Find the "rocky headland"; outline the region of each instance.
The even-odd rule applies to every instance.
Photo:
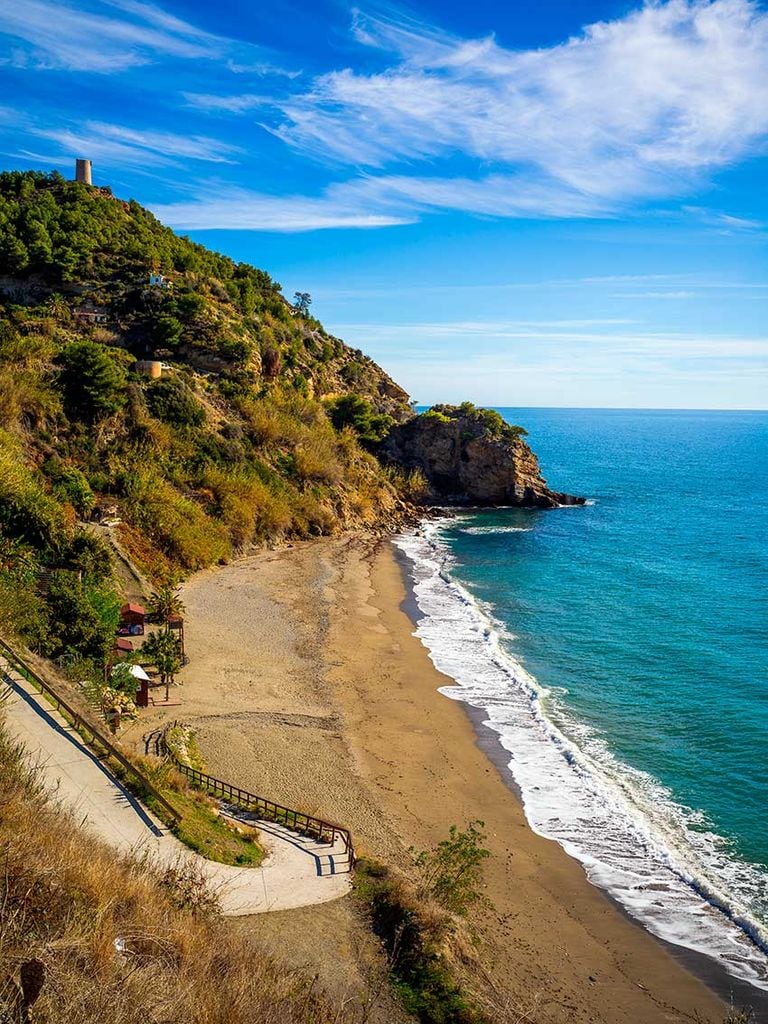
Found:
[[[585,498],[551,490],[542,476],[537,457],[525,441],[526,432],[523,428],[507,424],[497,412],[465,403],[459,406],[439,405],[393,428],[383,443],[381,453],[386,460],[411,470],[419,470],[424,474],[434,499],[453,504],[485,506],[512,506],[542,508],[584,504]]]

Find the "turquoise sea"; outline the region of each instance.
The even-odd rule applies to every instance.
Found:
[[[461,513],[425,524],[397,541],[409,558],[419,616],[417,631],[437,665],[457,681],[444,692],[478,708],[506,751],[532,827],[560,842],[583,862],[589,876],[660,937],[715,958],[734,976],[768,989],[768,413],[672,411],[500,409],[507,421],[525,426],[550,486],[589,497],[589,505],[544,511],[506,509]]]

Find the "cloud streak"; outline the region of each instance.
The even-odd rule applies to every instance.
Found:
[[[148,63],[160,57],[171,57],[187,59],[211,59],[222,55],[226,41],[167,13],[155,5],[134,0],[114,0],[110,3],[98,3],[93,10],[85,10],[50,0],[0,0],[0,34],[15,38],[25,45],[13,54],[10,61],[17,65],[53,70],[74,70],[111,74]],[[123,17],[110,13],[118,10],[122,12]]]
[[[268,97],[258,94],[220,95],[191,92],[183,92],[182,96],[191,107],[207,112],[212,112],[236,114],[241,114],[257,108],[267,106],[270,101]]]
[[[67,127],[57,129],[33,128],[30,133],[55,143],[60,147],[62,156],[69,158],[84,153],[105,164],[138,167],[172,165],[181,161],[190,160],[212,163],[233,163],[240,150],[236,147],[205,136],[192,136],[148,130],[140,130],[103,122],[89,121],[81,128],[74,129]]]
[[[241,192],[237,206],[201,195],[196,202],[166,208],[172,223],[188,228],[251,226],[271,231],[350,225],[381,226],[411,222],[428,213],[459,211],[483,217],[528,218],[616,218],[643,207],[658,205],[706,184],[711,174],[757,151],[768,139],[768,14],[750,0],[650,0],[640,8],[615,21],[595,23],[562,44],[537,50],[510,50],[492,38],[463,39],[397,14],[354,15],[353,36],[382,67],[365,73],[346,67],[318,76],[305,87],[289,79],[284,95],[184,93],[188,105],[207,112],[243,116],[257,110],[262,126],[287,146],[347,176],[317,195],[277,198]],[[761,225],[725,212],[705,213],[699,207],[683,207],[682,213],[722,231],[760,230]]]
[[[212,187],[200,193],[193,201],[152,206],[152,210],[159,219],[173,227],[187,230],[226,229],[249,229],[287,233],[335,228],[376,228],[411,223],[414,218],[381,211],[374,211],[364,204],[348,197],[344,189],[329,188],[322,196],[312,197],[298,195],[276,196],[228,187],[224,189]]]
[[[470,352],[472,365],[484,357],[492,359],[505,355],[523,358],[532,365],[551,365],[554,359],[570,370],[586,361],[615,365],[617,360],[634,359],[653,361],[660,373],[684,363],[696,368],[714,363],[719,366],[748,367],[751,373],[765,374],[768,355],[768,336],[750,337],[723,335],[702,336],[686,332],[611,330],[608,321],[604,329],[589,329],[590,321],[572,326],[530,322],[457,321],[437,323],[335,323],[332,328],[353,343],[363,342],[375,348],[380,358],[394,348],[405,361],[466,364]]]
[[[282,118],[273,130],[287,145],[318,158],[379,171],[405,161],[434,163],[461,155],[477,164],[498,166],[499,174],[458,183],[448,178],[423,182],[423,191],[449,196],[445,205],[452,205],[459,189],[466,209],[478,213],[471,184],[480,192],[495,182],[500,216],[542,216],[604,215],[632,203],[682,194],[706,174],[739,160],[765,141],[768,130],[768,15],[749,0],[671,0],[649,3],[619,20],[594,24],[560,46],[519,52],[503,48],[492,38],[464,40],[414,22],[392,17],[357,17],[354,31],[359,43],[395,57],[384,70],[366,75],[345,68],[316,78],[309,90],[276,103]],[[418,179],[396,179],[397,184],[424,202]]]

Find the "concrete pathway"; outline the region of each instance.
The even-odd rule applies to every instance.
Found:
[[[45,784],[63,806],[73,811],[78,821],[122,853],[148,854],[164,866],[192,860],[199,863],[218,897],[224,914],[241,915],[293,908],[330,901],[344,895],[352,885],[342,845],[319,844],[272,823],[258,821],[238,809],[223,806],[221,812],[256,825],[267,856],[260,868],[240,868],[214,863],[190,851],[170,831],[117,782],[79,736],[56,710],[0,656],[0,677],[10,688],[10,697],[5,703],[5,722],[12,736],[23,742],[31,761],[39,767]]]

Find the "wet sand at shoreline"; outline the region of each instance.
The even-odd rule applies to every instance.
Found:
[[[532,833],[518,799],[503,779],[503,768],[489,760],[464,708],[436,691],[451,682],[434,668],[403,607],[406,587],[391,544],[356,538],[312,542],[254,556],[195,576],[186,586],[188,664],[178,693],[183,705],[173,713],[156,711],[141,720],[143,731],[165,716],[182,718],[194,727],[210,772],[275,800],[339,821],[353,830],[358,851],[409,870],[408,847],[427,848],[443,838],[451,825],[482,819],[488,834],[487,893],[495,908],[479,921],[481,964],[471,967],[474,980],[541,1024],[651,1024],[684,1021],[721,1022],[726,1006],[658,942],[627,918],[587,880],[580,865],[555,844]]]

